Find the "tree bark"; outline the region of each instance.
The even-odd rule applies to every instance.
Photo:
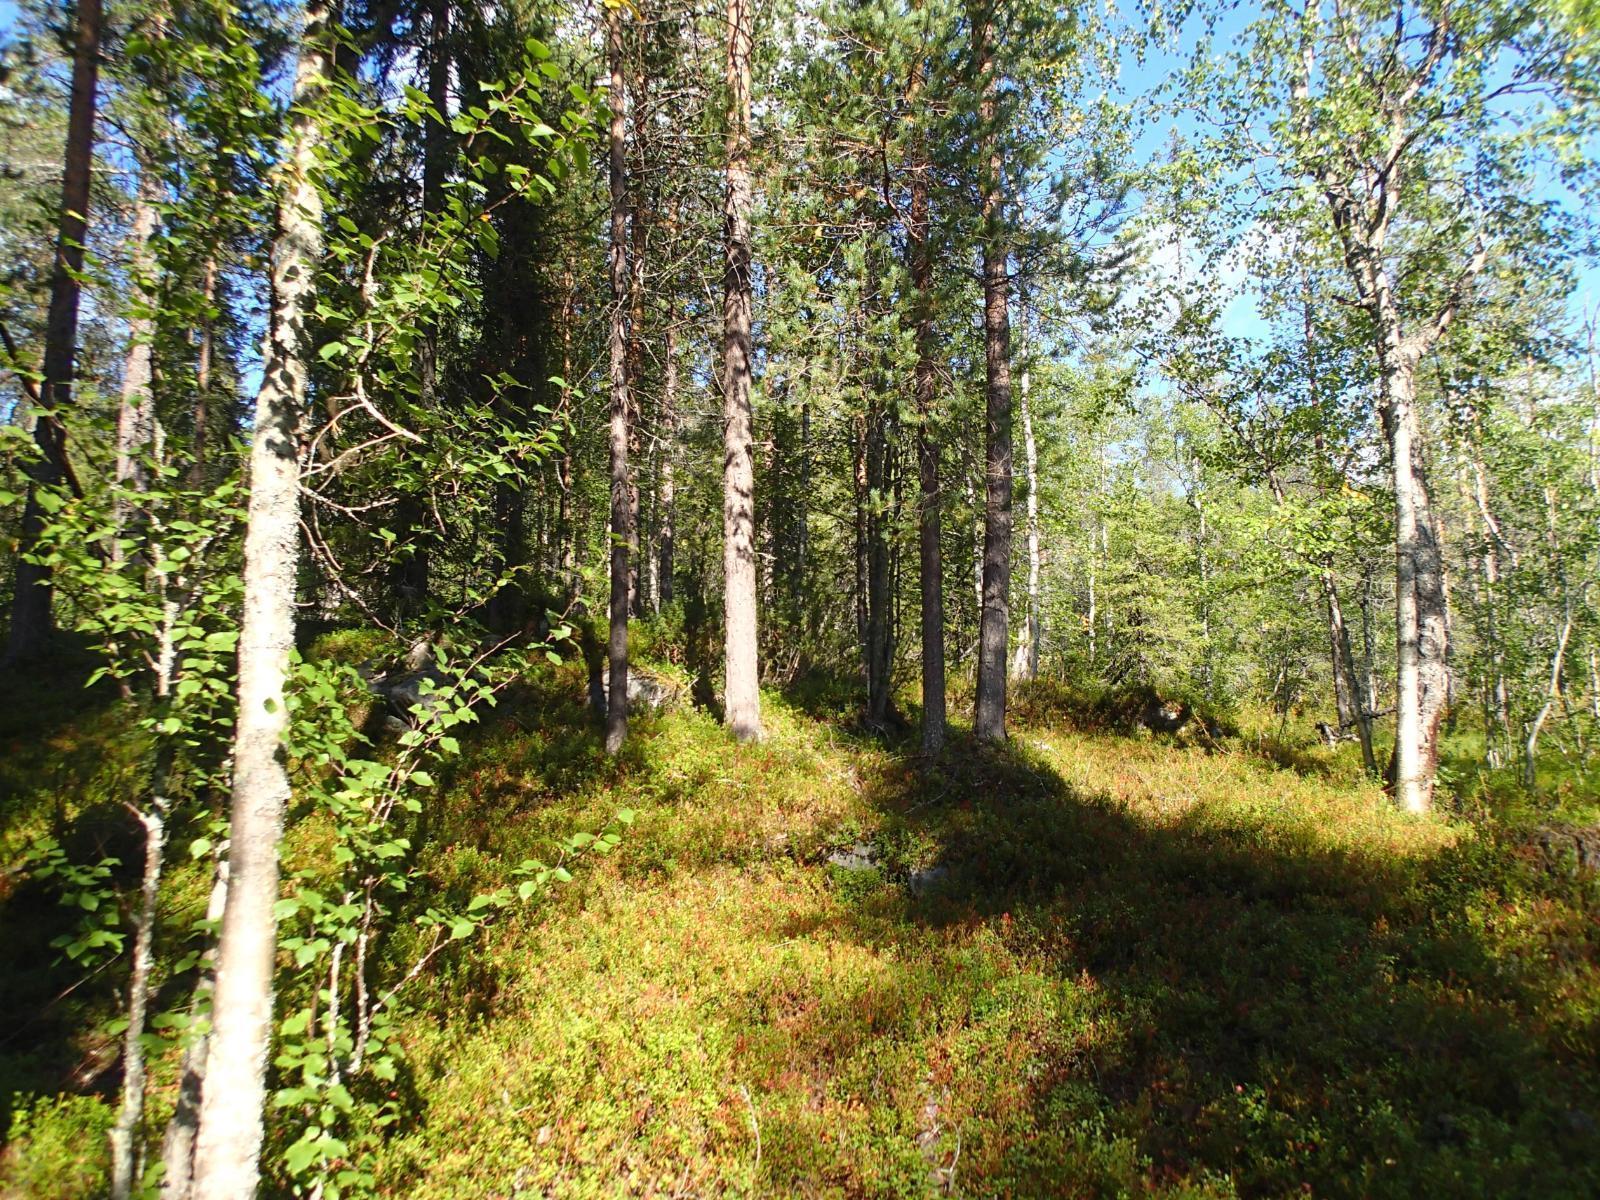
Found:
[[[162,1150],[161,1200],[189,1200],[192,1191],[195,1140],[198,1129],[200,1106],[209,1053],[209,1032],[195,1035],[191,1026],[180,1068],[176,1106],[164,1132]],[[199,1021],[207,1010],[214,993],[216,953],[212,944],[201,957],[199,977],[189,1011],[191,1023]],[[220,923],[225,909],[228,875],[226,858],[219,857],[205,918],[215,926]]]
[[[1026,623],[1018,642],[1012,673],[1021,680],[1032,681],[1038,676],[1042,637],[1042,623],[1040,613],[1040,589],[1041,561],[1039,521],[1037,448],[1030,404],[1031,373],[1026,359],[1020,373],[1020,400],[1024,439],[1024,458],[1027,492],[1027,540],[1028,562]]]
[[[1336,707],[1341,728],[1352,726],[1356,729],[1366,772],[1376,778],[1378,771],[1372,736],[1372,712],[1361,685],[1347,624],[1345,620],[1332,567],[1324,561],[1319,571],[1319,578],[1323,592],[1328,620],[1331,659],[1334,675]]]
[[[750,126],[753,11],[749,0],[727,0],[726,82],[729,96],[726,160],[723,401],[724,447],[725,722],[737,740],[746,741],[761,737],[755,547],[753,436],[751,407],[752,333]]]
[[[1498,767],[1503,763],[1511,741],[1510,701],[1505,669],[1505,654],[1498,627],[1499,586],[1501,575],[1500,549],[1504,543],[1499,525],[1490,506],[1486,473],[1479,444],[1478,431],[1474,429],[1472,448],[1473,499],[1484,527],[1484,545],[1479,561],[1483,584],[1484,633],[1491,670],[1486,707],[1486,758],[1490,766]]]
[[[646,283],[646,256],[649,223],[648,198],[645,185],[647,77],[642,67],[636,74],[631,103],[633,153],[629,203],[631,258],[628,305],[627,372],[630,405],[629,428],[629,460],[634,469],[629,481],[629,609],[634,616],[643,616],[648,597],[641,569],[646,564],[643,494],[637,473],[642,469],[641,436],[643,421],[644,336]]]
[[[230,830],[230,882],[219,941],[212,1031],[195,1153],[195,1192],[205,1200],[248,1200],[256,1193],[262,1140],[266,1064],[272,1029],[279,846],[290,788],[281,745],[289,721],[283,694],[294,642],[294,606],[299,547],[299,437],[307,384],[305,318],[322,249],[322,200],[312,178],[323,136],[314,108],[328,82],[330,65],[324,0],[307,5],[293,92],[295,111],[278,177],[278,227],[272,254],[273,312],[256,406],[245,539],[244,594],[239,644],[238,716],[233,748],[234,772]]]
[[[1397,318],[1381,329],[1380,355],[1386,367],[1382,383],[1390,433],[1396,513],[1397,728],[1389,772],[1397,800],[1404,811],[1421,814],[1431,810],[1438,753],[1439,730],[1449,689],[1446,657],[1448,633],[1442,557],[1419,451],[1420,429],[1416,408],[1414,352],[1400,343]]]
[[[993,10],[975,16],[976,56],[982,91],[979,112],[983,178],[982,191],[984,327],[986,377],[985,424],[985,515],[980,636],[974,732],[981,740],[1000,741],[1005,739],[1008,633],[1012,527],[1012,412],[1011,408],[1008,252],[1003,233],[1002,158],[997,128],[999,85],[994,53]]]
[[[23,664],[47,652],[54,637],[50,569],[27,560],[45,528],[46,516],[38,492],[58,486],[67,475],[65,435],[60,416],[73,402],[77,348],[80,288],[87,236],[102,19],[102,0],[79,0],[64,159],[63,189],[46,327],[40,405],[34,433],[40,456],[27,469],[29,481],[21,527],[5,662]]]
[[[865,560],[867,589],[865,650],[868,690],[867,724],[874,729],[886,729],[891,697],[890,667],[892,652],[889,608],[891,604],[889,548],[887,534],[887,417],[880,398],[881,379],[868,385],[872,395],[865,418],[864,475]]]
[[[908,227],[907,249],[915,298],[915,340],[914,394],[918,421],[920,630],[921,636],[922,698],[921,744],[924,755],[935,756],[943,746],[946,731],[945,657],[942,555],[942,506],[939,446],[933,425],[937,400],[937,349],[934,330],[933,259],[930,231],[928,163],[924,143],[920,161],[913,166],[910,220]],[[915,100],[925,72],[920,59],[914,73],[910,99]]]
[[[109,1135],[112,1163],[110,1194],[113,1200],[127,1200],[132,1193],[137,1157],[136,1133],[143,1111],[147,1083],[143,1039],[147,1022],[154,928],[165,841],[164,801],[157,798],[151,811],[135,813],[144,829],[146,841],[139,907],[134,924],[134,938],[123,1044],[123,1080],[118,1117]]]
[[[1545,491],[1548,541],[1556,578],[1562,593],[1564,616],[1551,657],[1550,671],[1543,704],[1525,728],[1524,753],[1524,784],[1532,792],[1537,783],[1537,745],[1543,729],[1557,700],[1561,699],[1566,657],[1574,625],[1576,604],[1568,582],[1557,525],[1557,501],[1555,488],[1547,485]]]
[[[622,7],[616,4],[607,9],[607,52],[610,72],[609,185],[611,207],[609,261],[611,300],[609,345],[611,406],[609,430],[611,530],[607,709],[605,747],[608,755],[618,754],[627,736],[628,624],[631,594],[630,552],[633,534],[629,463],[631,408],[625,327],[628,285],[627,238],[628,204],[625,149],[626,86],[623,57]]]
[[[152,391],[152,336],[154,323],[150,313],[153,265],[149,247],[156,230],[155,188],[147,164],[141,163],[133,221],[130,231],[133,300],[128,322],[128,347],[125,355],[117,419],[115,473],[116,484],[129,491],[143,492],[149,484],[143,456],[149,450],[153,436],[154,409]],[[113,504],[118,535],[125,531],[132,514],[130,499],[122,494]],[[120,547],[113,543],[112,558],[120,558]]]
[[[669,608],[674,601],[675,477],[675,459],[677,428],[676,397],[677,386],[676,337],[676,323],[669,318],[664,334],[664,357],[660,420],[661,447],[658,480],[659,492],[657,505],[659,523],[658,540],[657,597],[659,610]]]
[[[428,119],[424,125],[421,205],[424,223],[443,207],[449,170],[450,134],[448,127],[451,59],[448,47],[450,12],[449,0],[430,0],[426,87],[429,102],[441,119]],[[400,493],[394,517],[399,535],[390,574],[396,616],[402,619],[424,610],[431,591],[428,513],[425,498],[428,482],[422,479]],[[436,403],[439,384],[439,332],[431,320],[421,331],[417,346],[418,398],[424,409]],[[403,458],[413,458],[404,442],[400,451]]]
[[[558,567],[562,596],[569,600],[577,592],[576,551],[577,531],[572,516],[572,500],[575,429],[571,410],[573,390],[572,383],[573,359],[572,332],[577,306],[573,269],[570,260],[563,267],[560,334],[561,352],[561,398],[560,419],[563,424],[563,434],[556,465],[559,491],[556,524]]]
[[[202,312],[196,361],[196,389],[192,413],[191,464],[189,474],[189,487],[199,491],[205,483],[208,446],[209,406],[214,345],[214,321],[212,310],[215,299],[217,265],[214,255],[208,255],[204,267],[202,283]]]
[[[1524,784],[1531,792],[1537,785],[1537,746],[1544,726],[1556,701],[1560,698],[1565,659],[1574,624],[1574,606],[1569,596],[1565,604],[1564,617],[1551,658],[1549,677],[1544,702],[1527,726],[1524,744]]]

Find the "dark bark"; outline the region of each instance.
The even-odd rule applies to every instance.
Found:
[[[391,573],[391,586],[400,618],[416,614],[426,606],[431,590],[428,513],[425,498],[428,482],[419,479],[399,494],[394,523],[400,536]],[[449,48],[450,10],[448,0],[431,0],[426,89],[431,106],[445,119],[449,112],[449,82],[452,60]],[[442,121],[428,120],[423,135],[422,208],[425,221],[443,208],[452,145],[449,128]],[[418,346],[418,398],[425,408],[436,404],[439,390],[439,335],[432,322],[423,330]]]
[[[15,664],[34,660],[49,649],[54,635],[50,570],[26,560],[45,529],[46,516],[38,495],[70,478],[62,416],[73,405],[77,349],[81,276],[87,238],[102,19],[102,0],[78,0],[64,165],[62,201],[48,310],[38,417],[34,434],[40,455],[28,468],[29,484],[22,520],[5,662]]]

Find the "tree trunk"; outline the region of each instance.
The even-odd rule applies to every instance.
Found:
[[[204,266],[202,286],[202,311],[196,362],[196,389],[193,406],[191,452],[189,483],[191,489],[198,490],[204,487],[208,446],[209,404],[214,344],[214,321],[212,310],[215,299],[217,265],[214,256],[208,256]]]
[[[881,380],[869,385],[872,395],[865,418],[864,479],[865,550],[867,591],[865,652],[868,690],[868,727],[885,729],[891,701],[890,675],[891,648],[890,631],[890,569],[887,533],[887,418],[880,399]]]
[[[1537,784],[1537,745],[1544,726],[1556,701],[1563,698],[1562,682],[1565,671],[1565,661],[1574,624],[1575,602],[1567,580],[1567,574],[1558,532],[1556,489],[1547,485],[1545,489],[1547,524],[1547,537],[1556,579],[1562,593],[1564,618],[1552,656],[1544,703],[1526,727],[1524,746],[1524,784],[1531,792]]]
[[[278,232],[273,244],[271,329],[256,402],[245,546],[243,611],[239,643],[238,717],[233,749],[234,769],[230,833],[230,883],[221,929],[207,1080],[203,1089],[195,1155],[195,1191],[205,1200],[249,1200],[256,1192],[263,1130],[266,1063],[272,1028],[279,864],[278,850],[290,788],[281,746],[288,723],[284,687],[294,643],[294,604],[298,557],[299,434],[306,396],[305,321],[322,247],[322,201],[311,178],[323,136],[313,109],[330,76],[326,8],[315,0],[307,6],[293,93],[295,115],[278,175]]]
[[[1341,728],[1355,727],[1362,752],[1364,767],[1369,775],[1376,777],[1378,772],[1372,738],[1372,713],[1363,693],[1355,660],[1348,627],[1343,612],[1332,567],[1325,561],[1319,571],[1328,620],[1331,660],[1334,675],[1336,708]]]
[[[852,420],[853,437],[852,441],[854,578],[854,602],[858,651],[861,657],[862,675],[866,681],[870,663],[868,594],[869,586],[867,500],[869,488],[867,461],[868,419],[865,413],[856,413]]]
[[[933,425],[937,395],[937,349],[934,330],[933,257],[930,235],[928,163],[924,159],[913,166],[911,206],[907,243],[915,302],[915,342],[914,393],[918,420],[920,617],[922,684],[922,751],[929,756],[939,753],[946,735],[945,657],[942,561],[942,507],[939,445]],[[913,101],[924,72],[919,60],[912,85]]]
[[[609,262],[611,297],[609,363],[611,411],[609,429],[610,477],[610,580],[607,707],[605,748],[608,755],[619,754],[627,733],[628,623],[630,608],[630,554],[633,531],[629,463],[631,411],[625,329],[628,282],[627,239],[628,205],[625,148],[625,108],[626,102],[621,5],[607,8],[607,51],[610,75],[609,186],[611,204]]]
[[[563,599],[570,599],[577,592],[576,569],[576,528],[572,516],[572,499],[575,428],[571,410],[573,387],[572,330],[577,309],[573,270],[570,261],[563,268],[560,335],[561,345],[561,399],[560,418],[564,426],[557,464],[559,493],[556,526],[558,569]]]
[[[1535,788],[1537,780],[1537,745],[1544,726],[1555,703],[1561,694],[1561,683],[1566,655],[1574,623],[1574,606],[1569,596],[1566,602],[1564,620],[1558,634],[1556,645],[1552,653],[1550,672],[1543,705],[1527,725],[1524,746],[1524,784],[1530,791]]]
[[[47,319],[38,415],[34,433],[40,457],[28,466],[29,485],[21,526],[5,662],[15,664],[32,661],[48,650],[54,635],[50,569],[27,560],[45,528],[46,514],[39,501],[38,491],[58,486],[68,474],[64,431],[60,415],[72,405],[75,376],[81,276],[87,238],[102,17],[102,0],[78,0],[65,152],[62,200]]]
[[[724,460],[725,721],[737,740],[746,741],[761,737],[758,661],[754,502],[753,436],[750,391],[752,382],[751,185],[749,164],[750,146],[752,11],[750,0],[727,0],[727,42],[726,77],[729,99],[726,157],[724,342],[723,384]]]
[[[632,615],[643,616],[648,599],[643,572],[647,559],[642,490],[637,476],[642,466],[641,437],[643,418],[644,341],[646,280],[646,255],[650,214],[645,183],[645,148],[648,78],[643,69],[636,73],[631,105],[633,152],[629,207],[631,254],[628,307],[627,370],[630,403],[629,436],[629,461],[634,465],[629,484],[629,604]]]
[[[1020,373],[1020,396],[1023,427],[1027,494],[1027,538],[1028,564],[1026,625],[1018,641],[1012,673],[1019,679],[1031,681],[1037,678],[1041,651],[1042,627],[1040,612],[1040,585],[1041,563],[1038,494],[1037,450],[1030,404],[1030,371],[1026,361]]]
[[[441,119],[428,119],[424,125],[421,204],[424,222],[443,208],[449,170],[450,134],[448,129],[451,58],[448,48],[450,12],[449,0],[431,0],[429,7],[429,33],[426,88],[429,102]],[[428,482],[422,479],[399,494],[394,520],[399,536],[390,575],[397,617],[402,619],[423,611],[431,590],[428,513],[425,499]],[[435,405],[439,388],[439,332],[431,320],[421,331],[417,346],[418,398],[423,408]],[[408,445],[401,443],[401,457],[412,458]]]
[[[1385,363],[1383,382],[1393,464],[1396,517],[1396,560],[1397,706],[1396,740],[1389,771],[1397,801],[1406,812],[1425,813],[1431,810],[1438,753],[1438,734],[1448,690],[1447,618],[1442,559],[1425,478],[1420,466],[1420,428],[1416,407],[1414,354],[1400,344],[1397,319],[1387,323],[1380,353]]]
[[[162,818],[165,805],[159,798],[150,812],[135,812],[145,831],[146,842],[139,907],[134,924],[134,938],[123,1044],[123,1080],[118,1117],[110,1133],[112,1165],[110,1194],[113,1200],[127,1200],[132,1193],[137,1159],[136,1133],[144,1108],[146,1077],[143,1040],[147,1020],[153,938],[166,832]]]
[[[1210,564],[1207,555],[1208,525],[1203,496],[1197,483],[1187,498],[1197,515],[1196,557],[1197,579],[1199,585],[1198,608],[1201,637],[1201,676],[1202,694],[1209,700],[1212,695],[1214,683],[1213,656],[1210,615]]]
[[[1012,413],[1011,408],[1008,252],[1003,235],[1002,157],[997,130],[999,83],[994,56],[992,10],[975,19],[978,75],[983,89],[979,109],[984,179],[982,196],[984,327],[986,375],[985,472],[985,518],[980,635],[974,732],[982,740],[1001,741],[1005,735],[1009,601],[1012,525]]]
[[[675,322],[669,319],[664,334],[663,382],[660,415],[660,432],[661,444],[658,480],[658,580],[657,597],[660,609],[670,608],[674,600],[675,478],[675,456],[677,429],[676,396],[677,387],[676,338]]]
[[[198,1128],[201,1098],[209,1054],[209,1032],[195,1033],[193,1027],[207,1010],[214,992],[215,978],[215,948],[212,944],[201,957],[199,976],[189,1014],[191,1023],[180,1068],[176,1106],[164,1132],[162,1150],[161,1200],[189,1200],[192,1190],[195,1139]],[[215,927],[222,920],[227,892],[228,871],[226,858],[220,856],[206,912],[206,919]]]
[[[153,271],[149,244],[156,231],[155,189],[147,164],[141,163],[133,221],[130,231],[133,295],[128,323],[128,345],[125,357],[117,420],[115,474],[118,486],[129,491],[143,492],[149,484],[143,456],[149,451],[153,435],[154,409],[152,391],[152,337],[154,323],[151,316]],[[119,535],[125,531],[132,515],[129,497],[121,494],[114,503],[115,522]],[[114,539],[112,551],[113,558],[120,558],[120,547]]]
[[[1484,635],[1491,669],[1486,709],[1486,757],[1491,767],[1503,764],[1511,740],[1510,702],[1505,669],[1505,654],[1498,627],[1499,586],[1501,575],[1500,548],[1504,544],[1499,525],[1490,506],[1486,473],[1475,431],[1472,447],[1473,492],[1472,497],[1484,527],[1484,544],[1479,563],[1483,584]]]

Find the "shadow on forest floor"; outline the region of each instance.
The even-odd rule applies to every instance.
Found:
[[[622,853],[538,926],[442,988],[428,1030],[416,1033],[425,1111],[387,1159],[383,1176],[416,1197],[490,1195],[506,1185],[486,1161],[521,1162],[524,1182],[566,1196],[609,1178],[638,1178],[637,1194],[1088,1196],[1114,1195],[1583,1196],[1597,1194],[1600,902],[1591,883],[1544,875],[1484,834],[1398,817],[1375,790],[1269,764],[1253,748],[1219,753],[1159,740],[1020,724],[1004,747],[957,738],[934,764],[917,758],[912,737],[880,743],[860,731],[848,687],[810,683],[769,706],[773,736],[764,746],[731,748],[700,712],[640,722],[622,763],[598,765],[588,729],[564,731],[554,710],[488,771],[468,760],[455,783],[469,793],[458,814],[500,855],[533,831],[569,828],[625,802],[642,814]],[[515,1120],[473,1110],[482,1095],[500,1095]],[[864,848],[871,863],[831,866],[830,850]]]
[[[572,664],[510,692],[442,771],[418,838],[419,904],[464,903],[513,863],[631,806],[639,818],[616,855],[578,867],[576,881],[526,917],[437,961],[402,1025],[415,1104],[374,1165],[387,1194],[455,1200],[540,1188],[547,1194],[875,1196],[1586,1196],[1599,1194],[1600,898],[1593,880],[1545,874],[1487,833],[1395,815],[1375,789],[1299,763],[1280,769],[1243,739],[1221,749],[1079,726],[1066,714],[1023,702],[1009,744],[985,747],[958,735],[934,762],[919,757],[914,733],[882,740],[861,729],[853,686],[815,678],[768,698],[769,740],[733,747],[708,713],[692,708],[638,719],[621,759],[605,760],[579,668]],[[77,1049],[66,1011],[28,1059],[61,1075]],[[9,961],[16,922],[32,912],[15,893],[3,905]],[[863,846],[870,861],[842,868],[829,855]],[[290,832],[290,868],[318,853]],[[6,984],[5,1009],[35,1001]]]
[[[912,889],[869,922],[876,939],[887,922],[941,930],[979,922],[996,932],[1014,961],[1055,989],[1060,1023],[1024,1050],[1025,1079],[951,1079],[953,1114],[990,1127],[990,1136],[968,1148],[963,1173],[975,1194],[1075,1195],[1086,1190],[1086,1162],[1121,1140],[1149,1162],[1149,1183],[1225,1176],[1244,1195],[1587,1195],[1597,1188],[1594,991],[1583,1001],[1563,990],[1597,981],[1593,898],[1523,936],[1485,937],[1483,916],[1513,897],[1536,909],[1574,896],[1540,895],[1543,884],[1477,841],[1411,853],[1376,819],[1365,836],[1325,839],[1313,827],[1279,822],[1245,796],[1237,811],[1211,800],[1183,797],[1169,809],[1080,794],[1020,739],[1001,747],[956,746],[927,778],[891,770],[868,789],[889,840],[913,848],[922,865],[903,872]]]

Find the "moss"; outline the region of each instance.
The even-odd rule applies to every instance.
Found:
[[[1544,871],[1495,812],[1417,822],[1398,813],[1343,747],[1327,752],[1303,729],[1271,745],[1253,736],[1249,713],[1219,747],[1119,732],[1094,718],[1096,698],[1028,692],[1010,742],[997,750],[957,735],[937,762],[861,732],[850,687],[814,677],[764,697],[767,740],[736,747],[710,715],[688,705],[635,721],[624,755],[607,760],[584,700],[580,666],[543,668],[487,713],[428,798],[417,835],[418,905],[503,884],[513,865],[629,806],[639,815],[616,854],[582,862],[574,882],[433,963],[397,1020],[407,1059],[400,1121],[373,1164],[386,1195],[464,1199],[497,1196],[1225,1196],[1597,1195],[1600,1185],[1592,1144],[1600,1107],[1600,888],[1592,877]],[[22,1088],[28,1125],[6,1153],[7,1179],[70,1179],[64,1146],[104,1154],[86,1126],[106,1106],[98,1096],[32,1101],[50,1087]],[[291,867],[326,859],[326,822],[299,819],[285,849]],[[181,868],[173,903],[188,912],[204,897],[203,871]],[[830,850],[870,842],[872,870],[831,867]],[[403,925],[383,951],[400,964],[418,949]],[[88,715],[72,736],[89,737],[103,716]],[[104,1014],[73,1010],[88,1029]]]
[[[98,1097],[69,1095],[28,1099],[14,1107],[4,1149],[0,1151],[0,1195],[38,1200],[87,1200],[104,1194],[107,1183],[107,1137],[114,1115],[110,1105]]]

